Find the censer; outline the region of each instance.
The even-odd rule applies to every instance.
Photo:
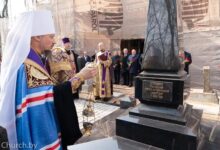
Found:
[[[85,102],[84,107],[82,113],[83,117],[83,121],[84,135],[90,136],[92,132],[91,132],[94,125],[95,119],[95,115],[94,106],[95,100],[93,95],[94,95],[93,93],[93,89],[95,85],[93,78],[92,80],[90,80],[86,81],[90,88],[89,89],[88,100]],[[95,63],[90,63],[85,66],[92,67],[96,67]]]

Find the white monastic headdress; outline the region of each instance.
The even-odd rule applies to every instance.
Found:
[[[1,67],[0,84],[0,125],[7,129],[7,132],[9,140],[9,144],[17,144],[16,124],[15,123],[16,119],[15,102],[15,93],[17,76],[17,72],[19,68],[24,62],[28,55],[30,50],[30,45],[31,37],[34,36],[44,35],[51,34],[55,34],[55,30],[52,15],[50,11],[42,10],[44,11],[33,11],[22,13],[18,18],[16,22],[9,32],[6,41],[6,45],[2,52],[3,54]]]

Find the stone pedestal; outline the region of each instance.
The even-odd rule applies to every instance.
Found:
[[[78,144],[71,146],[68,147],[68,150],[103,150],[162,150],[162,149],[149,145],[141,143],[129,139],[121,138],[123,137],[119,137],[115,136],[117,137],[111,137],[103,139],[93,141],[86,143]]]
[[[163,149],[172,150],[196,150],[197,144],[197,135],[189,128],[188,127],[162,121],[146,118],[136,116],[132,115],[125,115],[127,116],[122,116],[117,118],[116,121],[116,135],[133,140],[143,143],[155,146]]]
[[[186,120],[181,112],[176,109],[168,108],[164,107],[152,106],[143,104],[139,104],[139,105],[130,111],[129,112],[130,115],[132,115],[146,118],[158,120],[167,122],[182,125],[186,125]]]
[[[186,72],[180,72],[176,74],[170,73],[156,73],[148,72],[144,71],[136,77],[135,84],[135,97],[139,99],[142,103],[150,105],[163,106],[173,108],[177,108],[178,106],[183,104],[183,97],[184,81],[186,76]]]
[[[128,115],[119,117],[116,120],[116,135],[133,140],[165,149],[180,150],[196,150],[197,146],[197,135],[198,131],[188,126],[190,122],[186,122],[189,120],[191,112],[190,105],[182,111],[176,109],[164,107],[147,105],[145,104],[140,104],[131,110],[130,110]]]
[[[136,104],[136,99],[128,96],[123,96],[125,97],[122,97],[118,100],[120,100],[120,108],[124,108],[125,109],[130,107],[134,107]]]
[[[177,2],[179,7],[181,2],[174,0],[150,0],[149,4],[148,15],[148,22],[146,32],[145,44],[144,51],[142,67],[144,71],[136,77],[135,92],[135,97],[139,99],[142,103],[147,104],[176,108],[183,103],[183,90],[185,77],[186,73],[180,70],[181,69],[181,65],[179,57],[178,28],[182,32],[181,23],[177,23],[178,19],[178,13]]]
[[[210,67],[208,66],[203,66],[203,75],[204,83],[203,87],[204,85],[203,91],[207,93],[209,92],[210,93],[212,91],[210,85]]]

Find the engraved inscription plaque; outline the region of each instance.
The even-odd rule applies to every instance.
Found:
[[[142,98],[145,100],[153,101],[168,102],[172,102],[172,98],[173,84],[172,82],[157,81],[149,80],[145,80],[143,81],[142,92]]]

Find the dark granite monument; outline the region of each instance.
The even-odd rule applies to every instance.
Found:
[[[169,107],[176,108],[183,103],[183,89],[185,76],[185,72],[180,70],[181,66],[179,55],[178,37],[177,16],[177,7],[176,0],[150,0],[149,4],[146,35],[145,42],[142,67],[144,71],[136,77],[135,92],[135,97],[139,99],[143,103]]]
[[[178,124],[162,121],[146,118],[136,116],[132,115],[125,115],[127,116],[122,116],[117,118],[116,123],[116,135],[136,141],[150,145],[160,148],[168,150],[196,150],[197,140],[197,135],[193,132],[188,127],[179,125]]]
[[[173,123],[181,125],[186,125],[186,118],[185,118],[183,113],[176,109],[172,109],[164,107],[154,106],[147,105],[143,104],[141,104],[139,105],[133,109],[129,111],[129,114],[135,116],[143,117],[145,118],[154,119],[162,121],[167,121],[165,122]]]
[[[189,114],[189,112],[179,111],[178,106],[183,105],[183,98],[184,82],[186,74],[181,68],[181,64],[179,58],[178,28],[177,23],[177,5],[178,0],[149,0],[149,4],[147,24],[145,43],[142,66],[143,71],[136,77],[135,84],[135,97],[141,101],[141,104],[131,110],[127,116],[121,116],[116,119],[116,135],[143,143],[155,146],[160,148],[172,150],[196,150],[197,146],[197,131],[193,130],[187,126],[188,122],[187,118],[185,114]]]
[[[143,61],[142,68],[147,71],[159,72],[173,72],[175,73],[179,71],[180,65],[178,54],[179,50],[178,49],[178,40],[177,21],[177,17],[176,0],[154,0],[149,2],[148,16],[147,23],[147,28],[145,42],[145,46],[144,57]]]

